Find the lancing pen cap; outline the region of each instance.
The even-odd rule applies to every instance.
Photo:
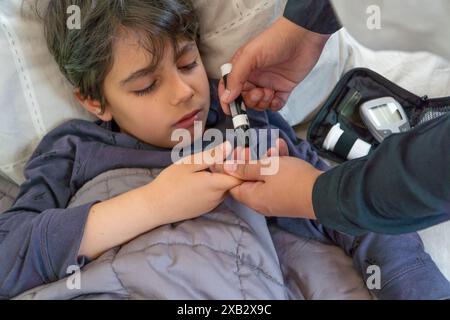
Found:
[[[249,138],[247,132],[250,128],[250,123],[248,118],[245,104],[241,95],[239,95],[237,99],[229,104],[233,123],[234,128],[241,143],[240,144],[245,146],[245,148],[249,148]],[[233,67],[231,63],[226,63],[221,68],[221,72],[225,87],[227,87],[227,80],[228,76],[231,72]]]

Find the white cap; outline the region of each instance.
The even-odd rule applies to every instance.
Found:
[[[344,132],[340,127],[340,123],[338,123],[332,127],[323,143],[323,148],[326,150],[331,151],[333,152],[336,145],[340,138]]]
[[[231,73],[233,66],[231,63],[229,63],[222,65],[221,68],[222,77],[223,77]]]
[[[349,160],[360,158],[369,155],[372,145],[360,139],[357,139],[346,157]],[[323,149],[333,152],[339,140],[344,133],[344,131],[340,128],[340,124],[338,123],[332,127],[332,128],[329,132],[323,144]]]
[[[350,160],[356,159],[367,156],[370,152],[372,145],[360,139],[358,139],[353,146],[348,155],[346,159]]]

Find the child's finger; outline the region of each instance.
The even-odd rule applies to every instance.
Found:
[[[262,199],[264,196],[262,192],[264,186],[264,182],[257,181],[253,182],[244,182],[230,190],[230,194],[234,199],[243,204],[251,208],[257,208],[259,199]]]
[[[241,160],[242,156],[242,148],[241,146],[237,146],[234,151],[233,161],[234,160]]]
[[[184,158],[176,162],[175,164],[189,165],[191,170],[195,172],[204,170],[208,169],[216,163],[222,163],[226,160],[233,150],[230,142],[226,141],[219,145],[214,148],[207,150],[201,153],[195,154]]]
[[[284,139],[280,138],[279,137],[276,141],[276,146],[269,149],[265,155],[265,158],[272,157],[278,157],[289,156],[289,150],[287,144]]]
[[[230,163],[243,163],[245,159],[249,159],[249,149],[245,149],[241,146],[237,146],[232,152],[231,157],[228,161],[225,162]],[[225,173],[224,169],[223,168],[224,163],[216,163],[209,167],[212,173]]]
[[[281,138],[278,138],[276,142],[276,146],[278,150],[278,152],[281,157],[288,156],[289,156],[289,149],[287,144],[285,140]]]
[[[250,148],[244,148],[240,146],[237,146],[234,152],[235,152],[235,156],[234,160],[243,161],[248,161],[252,160],[251,157],[251,155]]]
[[[241,160],[247,161],[254,160],[258,160],[256,159],[251,159],[251,152],[250,148],[244,148],[241,153]]]
[[[207,176],[208,182],[215,191],[225,192],[231,189],[236,187],[242,183],[242,180],[239,179],[233,176],[221,173],[214,173]]]
[[[280,155],[279,154],[278,149],[274,147],[271,147],[267,152],[264,157],[265,158],[276,156]]]

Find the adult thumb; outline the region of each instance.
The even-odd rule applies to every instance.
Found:
[[[228,73],[225,89],[221,96],[221,102],[224,104],[228,104],[235,100],[241,93],[244,87],[244,84],[248,81],[252,71],[253,71],[255,64],[256,56],[255,56],[247,50],[243,50],[241,47],[232,59],[231,66],[231,72]]]
[[[259,162],[255,163],[238,164],[234,161],[230,162],[226,162],[223,167],[224,171],[229,175],[233,176],[241,180],[246,181],[264,181],[265,176],[262,173],[262,167]]]

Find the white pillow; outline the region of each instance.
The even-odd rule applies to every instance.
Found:
[[[89,119],[90,117],[76,103],[72,95],[72,90],[60,72],[56,64],[47,49],[41,25],[37,19],[32,19],[21,14],[21,0],[3,0],[0,9],[0,60],[2,64],[2,71],[0,75],[0,171],[15,182],[20,183],[24,180],[23,175],[23,167],[41,138],[49,131],[68,119],[75,118]]]
[[[363,45],[371,49],[380,50],[423,51],[430,51],[445,58],[450,60],[450,20],[448,16],[450,9],[450,1],[446,0],[362,0],[333,0],[333,3],[340,18],[349,33]],[[380,25],[379,29],[368,28],[367,22],[374,23],[374,13],[379,9]]]
[[[65,80],[47,49],[40,21],[32,16],[27,5],[23,7],[25,16],[21,14],[22,0],[3,0],[0,9],[0,60],[2,64],[0,80],[0,173],[19,184],[24,181],[23,169],[33,150],[45,134],[67,120],[75,118],[94,119],[78,105],[73,97],[71,85]],[[253,36],[270,24],[274,19],[282,14],[286,0],[237,0],[233,1],[211,0],[193,0],[201,19],[202,51],[205,55],[205,61],[209,76],[218,77],[220,65],[229,60],[235,50]],[[44,6],[49,2],[40,0],[40,4]],[[33,0],[27,0],[33,4]]]
[[[196,11],[200,19],[201,46],[201,50],[204,57],[206,68],[210,77],[218,79],[220,76],[220,66],[229,60],[237,50],[249,40],[266,28],[276,19],[283,14],[287,0],[270,0],[266,1],[254,0],[236,0],[232,1],[214,0],[193,0]]]

